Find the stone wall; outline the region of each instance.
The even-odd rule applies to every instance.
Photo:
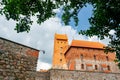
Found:
[[[34,72],[32,73],[36,72],[36,70],[38,55],[39,51],[37,50],[23,45],[13,42],[12,41],[1,38],[0,39],[0,80],[28,80],[26,79],[31,80],[33,79],[34,80],[35,76],[32,77],[31,75],[31,79],[28,79],[31,72]]]
[[[36,75],[35,80],[50,80],[50,72],[49,71],[47,72],[36,72],[36,74],[35,77]]]
[[[67,70],[54,69],[50,70],[50,80],[120,80],[120,73],[109,73],[97,72],[92,72],[84,71],[74,70],[75,71],[70,70],[72,71],[68,70]]]

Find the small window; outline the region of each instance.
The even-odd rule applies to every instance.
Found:
[[[108,64],[107,69],[110,70],[110,66]]]
[[[83,54],[80,55],[81,60],[83,60]]]
[[[81,64],[81,69],[84,69],[84,64]]]
[[[99,69],[98,68],[96,64],[95,66],[95,70]]]
[[[62,49],[64,47],[59,47]]]
[[[64,50],[63,49],[63,47],[60,47],[60,51]]]
[[[106,55],[106,60],[109,61],[108,55],[107,57]]]
[[[59,60],[62,61],[62,59]]]
[[[96,60],[96,55],[94,55],[94,60]]]

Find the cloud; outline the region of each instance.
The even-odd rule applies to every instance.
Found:
[[[33,24],[31,28],[31,31],[29,33],[23,32],[25,33],[16,33],[16,31],[14,29],[15,25],[15,21],[12,20],[8,21],[6,20],[4,16],[0,16],[0,36],[11,40],[25,45],[30,46],[34,48],[36,48],[40,50],[45,50],[45,54],[42,54],[42,52],[40,52],[38,63],[43,63],[39,65],[41,66],[38,65],[37,69],[44,68],[45,68],[47,67],[43,65],[47,64],[51,64],[52,62],[53,46],[54,34],[56,33],[60,33],[64,34],[63,33],[68,35],[69,40],[72,40],[74,36],[75,36],[77,32],[73,29],[72,30],[71,26],[64,26],[59,22],[61,22],[59,18],[51,18],[47,20],[43,23],[40,25],[39,25],[35,22]],[[33,17],[31,18],[35,21],[37,19]],[[50,66],[52,65],[47,65]],[[45,64],[43,64],[44,62]]]
[[[37,70],[37,71],[42,70],[40,69],[46,70],[51,68],[51,64],[39,61],[38,62],[37,67],[38,65]]]
[[[115,30],[111,30],[110,29],[109,34],[114,35],[115,34]]]
[[[73,39],[84,40],[99,41],[97,37],[88,38],[88,37],[81,35],[78,34],[76,30],[75,30],[70,26],[65,26],[61,24],[61,20],[58,18],[57,17],[51,18],[47,20],[43,23],[40,25],[38,25],[35,21],[31,27],[31,29],[29,33],[24,32],[22,33],[16,33],[16,31],[14,29],[15,25],[15,21],[12,20],[8,21],[6,20],[4,16],[0,16],[0,36],[11,40],[25,45],[30,46],[37,49],[42,50],[45,50],[45,54],[42,54],[41,50],[40,52],[40,53],[37,66],[37,70],[42,69],[48,69],[50,68],[52,63],[53,47],[54,34],[57,33],[63,34],[67,34],[69,41],[69,45]],[[36,18],[34,17],[32,17],[32,20],[36,21]],[[105,41],[107,40],[103,41],[106,43]]]

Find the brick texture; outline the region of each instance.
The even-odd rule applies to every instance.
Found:
[[[39,51],[29,47],[15,43],[8,40],[2,39],[0,39],[0,80],[23,80],[28,79],[26,78],[30,76],[27,76],[30,74],[28,73],[35,72],[36,72],[36,70],[38,55]],[[32,80],[32,78],[30,79]]]

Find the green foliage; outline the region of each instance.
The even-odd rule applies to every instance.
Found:
[[[31,16],[37,16],[38,19],[37,22],[39,24],[49,18],[54,15],[53,9],[55,8],[55,4],[52,4],[54,3],[50,0],[2,0],[1,5],[5,6],[0,10],[0,13],[5,15],[7,20],[13,19],[13,20],[17,21],[15,30],[17,30],[17,32],[21,32],[26,31],[28,32],[30,30],[30,26],[31,26],[33,21],[31,21]]]
[[[80,31],[80,34],[85,34],[83,35],[91,36],[95,35],[99,37],[100,39],[104,39],[105,37],[109,37],[111,40],[109,44],[107,49],[114,49],[115,52],[116,50],[116,55],[118,60],[117,60],[120,66],[120,0],[2,0],[2,2],[0,4],[4,6],[3,7],[0,11],[0,13],[5,15],[7,20],[13,19],[13,20],[17,21],[15,30],[17,30],[17,32],[22,32],[26,31],[29,32],[31,26],[33,21],[31,21],[31,16],[36,16],[38,20],[37,21],[38,24],[42,24],[40,23],[43,22],[48,19],[52,16],[56,15],[55,14],[53,11],[53,9],[58,9],[56,8],[62,7],[63,12],[64,11],[62,15],[62,19],[65,24],[68,25],[71,18],[75,21],[75,24],[77,27],[79,19],[78,14],[82,7],[86,6],[86,2],[87,3],[93,6],[93,14],[91,18],[89,18],[89,21],[91,25],[89,30],[84,31]],[[112,30],[116,33],[112,34],[108,33]]]
[[[112,40],[108,43],[110,44],[106,47],[106,50],[114,52],[113,51],[117,52],[116,53],[116,57],[118,62],[118,65],[120,65],[120,0],[105,0],[99,1],[101,0],[96,0],[94,3],[93,8],[94,6],[93,15],[89,20],[89,21],[91,25],[90,29],[86,31],[80,31],[80,34],[84,34],[88,36],[92,36],[95,35],[99,37],[100,39],[104,39],[106,37],[110,38]],[[113,32],[114,30],[114,34],[110,34],[111,29]],[[111,50],[112,49],[114,50]]]

